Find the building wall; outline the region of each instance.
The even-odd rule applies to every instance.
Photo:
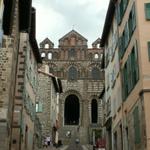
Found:
[[[18,31],[18,1],[16,1],[15,6],[15,8],[12,13],[13,14],[13,20],[12,24],[13,28],[11,34],[12,35],[3,35],[2,45],[0,53],[0,97],[0,134],[2,135],[0,140],[1,144],[0,145],[0,149],[8,149],[9,144],[9,140],[11,131],[11,127],[12,109],[12,101],[14,94],[15,77],[16,69],[17,58],[18,48],[18,36],[19,38]],[[4,9],[8,9],[5,7],[4,5]],[[3,3],[3,1],[0,2]]]
[[[39,81],[38,86],[39,84],[38,93],[37,100],[41,105],[42,108],[41,111],[37,112],[37,114],[39,118],[42,125],[42,136],[47,136],[52,134],[52,130],[51,132],[52,127],[50,110],[51,110],[51,97],[52,89],[51,91],[53,84],[52,86],[52,81],[50,77],[45,75],[41,73],[39,73],[38,78],[39,78],[38,83]]]
[[[149,104],[148,100],[149,92],[149,86],[150,88],[148,77],[149,79],[149,62],[148,43],[150,36],[147,30],[150,23],[149,20],[146,20],[145,13],[145,3],[150,3],[150,0],[141,1],[135,0],[131,0],[125,4],[125,1],[116,1],[116,10],[114,7],[114,16],[119,21],[116,25],[118,29],[118,47],[115,54],[118,58],[119,55],[119,64],[120,66],[119,73],[114,86],[111,92],[111,97],[116,100],[111,101],[113,106],[111,110],[112,112],[112,149],[134,149],[138,150],[145,149],[149,149],[149,144],[148,140],[149,135],[149,131],[147,127],[149,126],[148,112]],[[110,42],[113,41],[110,34],[112,25],[114,20],[112,19],[112,23],[108,30],[109,34],[108,34],[106,39],[101,39],[106,41],[104,45],[107,45],[107,39],[111,38]],[[105,76],[106,78],[109,71],[112,66],[109,63],[110,68],[106,68]],[[118,107],[115,107],[117,100],[114,95],[118,96],[119,103]],[[136,73],[130,72],[130,67],[137,72]],[[112,7],[109,7],[108,12],[112,11]],[[105,23],[104,31],[107,27]],[[109,91],[106,91],[106,95],[108,95]],[[118,12],[120,6],[120,15]],[[120,88],[122,92],[118,92],[119,91]],[[135,60],[137,62],[134,64]],[[109,62],[112,64],[114,62]],[[131,18],[132,24],[130,21]],[[132,30],[131,27],[131,23],[132,25]],[[137,51],[137,55],[135,54]]]
[[[103,72],[101,72],[99,80],[92,80],[91,73],[93,68],[96,67],[100,70],[100,64],[101,60],[100,58],[102,51],[100,48],[96,47],[98,44],[98,42],[94,43],[95,48],[87,48],[87,40],[78,33],[73,30],[59,40],[59,48],[54,48],[54,44],[47,38],[40,43],[41,51],[41,56],[43,56],[43,65],[41,68],[46,65],[49,72],[52,73],[61,79],[63,88],[63,92],[60,96],[59,102],[60,116],[60,129],[58,129],[59,135],[59,139],[63,141],[64,144],[66,144],[78,136],[80,139],[81,143],[87,143],[92,142],[92,135],[94,129],[100,129],[102,115],[101,111],[102,111],[101,101],[98,97],[102,91],[104,85],[102,84],[104,79]],[[65,107],[65,103],[66,99],[69,95],[73,95],[77,96],[79,100],[80,110],[80,116],[78,125],[65,125],[64,118]],[[96,99],[98,106],[98,123],[94,125],[91,122],[91,105],[92,99]],[[73,66],[77,69],[78,75],[77,80],[69,80],[68,71],[71,66]],[[67,131],[71,131],[71,138],[66,138]],[[69,51],[73,48],[73,55]],[[99,58],[94,58],[96,53]],[[49,54],[53,57],[48,58]],[[40,87],[41,89],[44,88]]]
[[[37,116],[38,116],[41,123],[42,129],[41,127],[42,133],[42,141],[44,141],[44,137],[45,138],[49,136],[51,137],[51,140],[53,144],[58,144],[58,128],[60,127],[60,123],[59,114],[60,116],[59,109],[59,91],[56,91],[56,85],[59,89],[60,88],[57,82],[59,82],[58,81],[57,77],[47,72],[47,66],[42,65],[39,71],[39,77],[38,75],[39,80],[38,87],[38,93],[36,103],[37,108],[36,109]],[[56,83],[55,85],[54,81],[55,79]],[[44,92],[44,96],[43,94]]]
[[[17,77],[18,77],[16,81],[16,88],[14,108],[13,119],[12,141],[12,147],[16,149],[25,148],[29,149],[33,149],[34,126],[35,114],[35,102],[37,83],[37,61],[33,53],[33,50],[31,45],[29,41],[29,34],[27,33],[20,33],[19,53],[18,60]]]

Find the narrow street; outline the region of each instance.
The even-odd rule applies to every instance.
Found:
[[[52,146],[45,148],[39,149],[42,150],[92,150],[92,145],[79,145],[81,144],[76,145],[75,143],[73,144],[73,143],[69,145],[70,146],[66,145],[62,146],[58,148],[56,148]]]

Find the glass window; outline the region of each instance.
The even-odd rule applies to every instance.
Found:
[[[70,58],[74,58],[76,55],[75,48],[74,50],[73,48],[69,50],[69,55],[68,53],[69,57]]]
[[[52,53],[48,53],[48,59],[51,60],[52,58]]]
[[[49,44],[45,44],[45,49],[48,49],[49,48]]]
[[[94,59],[98,59],[99,57],[98,53],[97,55],[96,53],[94,56]]]
[[[150,20],[150,3],[145,3],[145,16],[147,20]]]
[[[92,67],[92,73],[91,71],[92,79],[97,80],[101,79],[100,78],[100,70],[98,68],[94,67],[93,69]]]
[[[47,55],[43,52],[41,54],[42,59],[43,58]]]
[[[68,76],[69,80],[76,80],[78,76],[78,73],[76,68],[74,67],[70,67],[68,72]]]
[[[41,102],[36,102],[36,112],[42,112],[43,110],[43,106]]]
[[[139,144],[141,141],[141,136],[140,129],[140,125],[139,112],[138,106],[137,105],[133,112],[134,126],[134,134],[135,144]]]

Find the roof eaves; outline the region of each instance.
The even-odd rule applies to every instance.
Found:
[[[115,11],[115,5],[113,0],[110,0],[107,12],[105,21],[103,30],[101,38],[101,42],[100,46],[103,47],[108,36],[109,32],[112,22]]]

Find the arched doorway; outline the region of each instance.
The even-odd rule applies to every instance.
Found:
[[[65,110],[64,114],[65,122],[64,121],[65,125],[77,125],[79,124],[80,108],[79,100],[77,96],[73,94],[68,96],[67,97],[65,101]]]
[[[95,99],[93,99],[91,103],[91,113],[92,121],[91,119],[92,123],[97,123],[98,115],[98,109],[97,100]]]

